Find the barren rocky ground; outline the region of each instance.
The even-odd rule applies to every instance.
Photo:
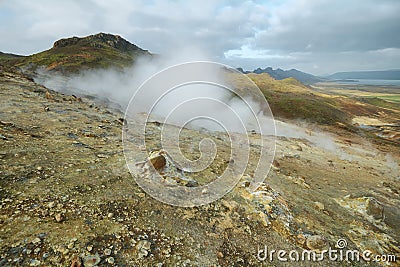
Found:
[[[375,254],[392,254],[400,257],[400,193],[398,164],[400,157],[398,146],[392,144],[380,145],[371,143],[364,137],[342,130],[329,128],[309,129],[309,138],[278,137],[274,164],[266,180],[258,190],[249,193],[246,181],[251,175],[251,167],[246,173],[243,179],[233,191],[214,203],[194,208],[182,208],[162,204],[148,195],[137,185],[126,167],[121,138],[123,114],[89,99],[62,94],[49,90],[17,72],[2,70],[0,77],[0,266],[261,266],[288,266],[287,262],[260,260],[256,257],[260,248],[292,250],[309,249],[319,251],[328,246],[334,248],[337,240],[342,238],[347,240],[349,249],[370,250]],[[215,140],[219,145],[228,147],[217,134],[187,130],[182,135],[182,146],[188,148],[193,141],[206,136]],[[294,262],[295,266],[365,266],[367,262],[325,262]],[[311,141],[321,137],[322,130],[328,131],[335,144],[335,149]],[[156,136],[158,123],[148,125],[151,130],[145,138],[159,150]],[[224,163],[228,149],[222,149],[212,172],[217,173]],[[252,146],[257,146],[258,134],[252,134]],[[368,266],[378,266],[383,263],[370,262]],[[250,163],[256,157],[251,154]]]

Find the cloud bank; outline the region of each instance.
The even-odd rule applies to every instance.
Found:
[[[268,66],[286,68],[296,68],[316,74],[332,73],[336,71],[386,69],[399,68],[400,56],[400,36],[397,29],[400,24],[400,2],[391,0],[337,1],[290,0],[280,1],[219,1],[215,0],[199,1],[139,1],[120,0],[111,2],[99,0],[58,2],[46,0],[40,1],[18,1],[0,2],[0,51],[24,54],[30,54],[49,48],[54,40],[75,35],[84,36],[102,31],[118,34],[143,48],[159,54],[167,54],[172,50],[179,50],[187,46],[194,46],[206,51],[217,61],[249,69]]]

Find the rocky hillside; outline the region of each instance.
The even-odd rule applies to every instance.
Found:
[[[140,48],[117,35],[101,33],[84,37],[75,37],[57,40],[51,49],[26,57],[14,58],[8,60],[2,65],[17,67],[31,71],[41,67],[51,71],[57,71],[65,73],[75,73],[85,69],[130,66],[139,56],[152,56],[149,52]]]
[[[366,101],[362,98],[350,97],[341,94],[337,92],[334,94],[328,94],[329,91],[325,89],[316,90],[315,87],[307,86],[293,78],[288,78],[281,80],[277,80],[265,73],[260,74],[250,73],[247,75],[260,89],[266,98],[275,117],[282,120],[300,120],[308,123],[329,126],[327,129],[336,132],[337,128],[352,132],[357,132],[362,135],[368,136],[372,142],[388,142],[399,145],[400,141],[396,128],[400,119],[400,107],[397,103],[381,100],[378,104],[373,101]],[[381,121],[380,126],[374,130],[370,129],[363,129],[355,125],[354,119],[360,117],[370,117]],[[231,79],[235,80],[240,88],[240,75],[231,75]],[[394,127],[390,129],[386,127],[391,125]],[[386,138],[389,136],[394,136],[394,138]],[[354,87],[353,92],[358,91]]]
[[[269,102],[275,116],[278,129],[275,158],[270,172],[260,187],[253,191],[248,188],[257,164],[261,135],[249,132],[250,149],[248,167],[238,185],[224,197],[210,204],[189,208],[171,206],[155,200],[138,186],[129,171],[124,157],[121,133],[126,122],[121,112],[111,109],[109,103],[101,103],[92,95],[62,94],[35,82],[26,70],[44,66],[51,75],[56,72],[69,74],[90,68],[122,67],[132,63],[139,56],[152,56],[148,53],[118,36],[103,33],[82,38],[74,37],[56,41],[51,49],[28,57],[7,59],[0,70],[0,266],[277,266],[288,266],[288,262],[260,260],[258,252],[267,246],[269,250],[310,250],[317,254],[329,247],[335,250],[338,239],[345,239],[346,249],[369,250],[374,254],[400,255],[400,194],[398,165],[400,161],[398,125],[400,109],[397,103],[383,100],[376,104],[338,93],[304,85],[294,78],[277,80],[265,73],[248,75],[259,87]],[[129,141],[136,149],[151,152],[149,158],[138,158],[136,166],[143,167],[141,175],[149,175],[147,165],[157,159],[159,171],[165,179],[165,186],[197,186],[208,182],[212,175],[218,175],[230,161],[231,146],[226,135],[216,132],[182,129],[178,147],[193,161],[201,156],[197,145],[205,138],[212,139],[218,148],[212,167],[202,172],[184,175],[188,180],[180,180],[176,173],[183,175],[183,170],[163,156],[159,137],[162,123],[153,120],[147,124],[145,149],[137,137]],[[328,261],[289,262],[294,266],[366,266],[366,261]],[[240,86],[242,76],[230,73],[234,85]],[[143,136],[140,127],[131,127],[132,136]],[[234,140],[242,146],[245,135]],[[244,150],[239,152],[240,158],[248,158]],[[374,261],[369,266],[381,266]]]
[[[260,248],[294,250],[308,249],[317,252],[330,246],[334,249],[339,238],[347,240],[347,249],[368,250],[375,254],[399,254],[400,201],[397,170],[388,162],[388,150],[393,163],[399,161],[398,149],[385,147],[386,152],[365,142],[363,137],[341,130],[336,129],[337,135],[322,135],[314,128],[293,128],[293,132],[307,131],[303,138],[279,137],[273,167],[265,181],[255,192],[249,191],[247,187],[256,163],[257,153],[250,153],[249,167],[236,188],[222,199],[207,205],[191,208],[181,208],[160,203],[141,190],[128,171],[122,149],[121,132],[123,125],[122,115],[89,99],[57,93],[37,84],[23,74],[3,69],[0,76],[0,266],[248,266],[287,266],[287,262],[260,260],[257,255]],[[230,145],[221,134],[184,129],[181,134],[180,147],[184,153],[189,153],[204,138],[210,138],[219,146],[215,172],[225,164],[230,152]],[[147,144],[149,150],[158,151],[160,143],[159,136],[160,122],[148,123]],[[366,262],[325,261],[319,262],[293,262],[294,266],[364,266]],[[251,150],[258,150],[260,135],[250,134]],[[332,150],[325,146],[328,138],[335,140],[336,148]],[[174,167],[161,165],[161,169]],[[139,149],[142,144],[133,142]],[[144,134],[133,127],[137,134]]]
[[[67,38],[61,39],[55,42],[53,46],[54,49],[65,47],[77,46],[78,47],[90,47],[108,49],[110,48],[115,49],[123,53],[133,53],[131,54],[139,53],[143,53],[148,51],[142,49],[135,45],[120,37],[122,36],[103,33],[92,35],[85,37],[81,38],[77,37]]]

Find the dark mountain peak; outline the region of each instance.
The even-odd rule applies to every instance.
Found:
[[[245,74],[249,72],[243,70],[243,68],[239,67],[236,69],[240,72]]]
[[[288,72],[295,73],[299,73],[302,71],[300,71],[296,69],[291,68],[293,69],[288,70]]]
[[[53,48],[58,48],[72,46],[88,46],[96,48],[113,48],[118,50],[122,52],[138,52],[138,51],[142,52],[146,51],[131,43],[120,36],[112,34],[104,33],[100,33],[92,35],[85,37],[78,37],[64,38],[59,40],[54,43]]]
[[[253,72],[257,74],[260,74],[266,72],[263,70],[264,69],[258,68],[253,71]]]

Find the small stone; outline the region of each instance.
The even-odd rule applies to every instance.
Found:
[[[296,237],[298,243],[302,245],[306,242],[306,237],[302,234],[298,234]]]
[[[150,250],[151,246],[151,242],[150,242],[146,240],[142,240],[142,244],[141,242],[142,246],[141,245],[142,249]]]
[[[59,250],[63,255],[67,255],[69,253],[69,249],[68,249],[64,247],[63,247]]]
[[[41,243],[41,239],[37,237],[33,239],[32,242],[32,243],[36,245],[37,244]]]
[[[324,236],[318,235],[315,235],[307,237],[306,242],[307,247],[311,250],[317,250],[317,251],[321,250],[327,246],[327,241]]]
[[[111,255],[111,249],[108,248],[104,250],[104,254],[107,256]]]
[[[115,261],[113,257],[110,257],[106,259],[107,262],[111,264],[113,264]]]
[[[115,215],[112,213],[108,213],[107,217],[110,218],[111,218]]]
[[[39,260],[35,259],[31,259],[30,262],[29,266],[39,266],[41,262]]]
[[[63,214],[61,213],[57,213],[55,216],[55,218],[56,222],[60,222],[64,221],[65,218]]]
[[[89,255],[83,258],[83,265],[86,267],[96,266],[100,261],[101,260],[98,254],[94,254],[96,255]]]
[[[324,209],[324,204],[320,202],[316,201],[315,203],[314,201],[314,205],[316,209],[323,211],[325,208]]]
[[[373,218],[377,220],[385,218],[384,217],[384,207],[374,198],[369,198],[367,201],[366,206],[366,210],[367,214],[372,216]]]
[[[93,247],[94,246],[90,245],[88,247],[87,245],[87,249],[86,247],[87,251],[90,251],[88,252],[92,251]]]
[[[69,249],[75,248],[74,247],[74,243],[69,243],[67,247]]]
[[[37,168],[38,172],[39,171],[43,170],[43,167],[39,166]]]
[[[277,160],[273,160],[272,166],[274,166],[274,167],[279,169],[280,168],[280,164]]]
[[[162,155],[157,155],[149,159],[150,162],[156,170],[160,170],[164,168],[166,164],[166,160],[164,156]]]
[[[148,256],[150,248],[151,248],[151,242],[147,240],[140,240],[137,245],[137,247],[139,259],[144,257]]]
[[[169,186],[177,186],[178,184],[176,180],[171,178],[172,177],[166,177],[164,181],[165,181],[165,183]]]
[[[70,267],[81,267],[82,265],[82,263],[80,257],[76,257],[72,260],[71,265]]]
[[[48,203],[48,207],[51,208],[55,207],[55,202],[53,201]]]
[[[41,250],[41,248],[36,248],[34,251],[35,254],[38,254]]]
[[[242,183],[242,187],[246,187],[245,188],[249,187],[251,183],[248,181],[246,181]]]
[[[187,182],[185,186],[188,187],[194,187],[198,186],[198,182],[194,180],[191,180],[187,181]]]
[[[302,147],[301,146],[296,144],[296,145],[291,146],[291,147],[293,150],[302,151]]]
[[[218,251],[217,254],[218,259],[219,258],[223,258],[224,256],[222,252]]]

